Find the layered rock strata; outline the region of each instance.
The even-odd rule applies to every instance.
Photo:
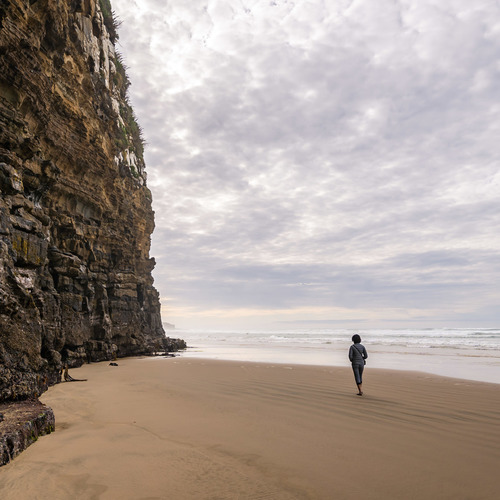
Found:
[[[115,51],[116,27],[108,0],[1,0],[0,13],[0,401],[35,397],[60,379],[61,365],[78,366],[84,362],[182,347],[183,341],[166,339],[161,322],[159,298],[151,274],[156,261],[149,257],[150,239],[154,226],[150,192],[147,188],[140,131],[127,100],[128,81],[120,58]]]

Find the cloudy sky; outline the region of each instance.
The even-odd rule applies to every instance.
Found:
[[[499,327],[500,315],[500,1],[491,0],[111,0],[121,22],[119,46],[132,84],[129,95],[147,142],[146,157],[149,186],[153,193],[156,224],[151,253],[156,259],[155,284],[161,295],[163,319],[181,328],[256,328]]]

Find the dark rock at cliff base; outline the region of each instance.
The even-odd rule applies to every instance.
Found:
[[[55,0],[3,0],[0,6],[0,401],[35,397],[60,379],[61,366],[75,367],[85,362],[107,360],[122,356],[152,353],[157,342],[169,349],[179,345],[166,339],[161,322],[159,297],[150,274],[156,262],[149,256],[150,236],[155,225],[150,192],[147,187],[141,134],[126,96],[129,83],[120,57],[115,50],[116,26],[108,0],[60,2]]]
[[[167,338],[162,339],[162,343],[163,345],[164,351],[170,352],[171,351],[176,351],[187,348],[186,342],[184,340],[180,339],[167,337]]]

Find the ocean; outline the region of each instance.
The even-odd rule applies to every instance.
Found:
[[[188,343],[188,349],[182,353],[182,357],[276,363],[336,366],[349,366],[347,355],[353,333],[359,333],[368,352],[367,369],[374,368],[415,371],[463,379],[490,382],[500,384],[500,329],[434,329],[379,329],[361,330],[339,329],[316,329],[257,331],[169,330],[168,335],[182,338]]]

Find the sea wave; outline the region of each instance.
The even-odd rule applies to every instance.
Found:
[[[360,333],[365,344],[370,345],[410,347],[427,347],[458,348],[488,350],[500,350],[500,329],[487,329],[483,330],[473,329],[406,329],[404,330],[366,330]],[[211,331],[191,330],[179,331],[177,334],[192,341],[203,341],[234,342],[241,344],[254,344],[321,345],[332,345],[349,342],[354,330],[322,330],[244,331]]]
[[[177,330],[176,335],[186,340],[189,347],[186,356],[225,360],[344,366],[348,364],[347,353],[353,333],[359,333],[369,353],[368,367],[420,371],[464,379],[500,383],[500,329],[436,329],[374,330],[357,330],[339,329],[305,330],[227,331]]]

